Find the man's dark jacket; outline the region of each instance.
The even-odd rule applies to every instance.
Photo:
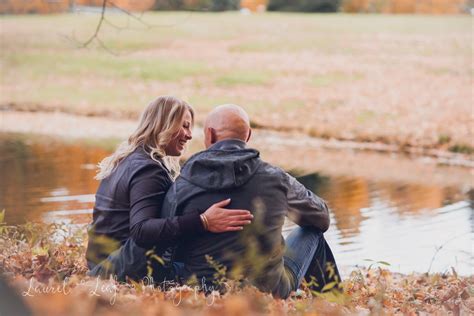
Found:
[[[240,268],[239,272],[261,290],[274,293],[281,284],[290,282],[283,265],[284,240],[281,233],[286,215],[299,226],[313,226],[324,232],[328,229],[329,223],[328,209],[324,201],[308,190],[294,178],[282,170],[262,161],[257,150],[246,148],[245,142],[233,138],[216,143],[206,150],[192,156],[183,167],[180,175],[166,195],[163,207],[163,217],[187,214],[196,210],[202,213],[213,204],[231,197],[231,203],[228,208],[250,210],[254,215],[254,220],[241,231],[215,234],[208,231],[199,236],[181,240],[174,254],[174,259],[185,263],[185,278],[195,274],[200,281],[204,277],[206,281],[212,280],[217,269],[208,263],[210,258],[226,267],[228,272],[234,269]]]

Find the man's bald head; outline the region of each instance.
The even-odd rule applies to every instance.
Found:
[[[249,140],[251,132],[248,114],[239,106],[231,104],[219,105],[209,113],[204,124],[205,142],[207,148],[217,142],[226,139],[239,139],[246,142]]]

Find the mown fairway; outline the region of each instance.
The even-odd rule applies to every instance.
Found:
[[[393,143],[427,146],[470,148],[474,146],[469,130],[472,123],[471,79],[473,72],[471,49],[471,16],[403,16],[369,15],[267,14],[245,16],[238,13],[147,13],[142,18],[150,28],[119,14],[110,14],[108,19],[123,31],[105,23],[99,37],[114,55],[95,45],[86,49],[79,49],[71,37],[83,42],[92,35],[99,17],[95,14],[81,14],[38,16],[1,16],[1,68],[2,74],[0,104],[16,107],[59,109],[81,114],[116,115],[121,116],[136,115],[153,97],[163,94],[173,94],[188,100],[194,105],[200,122],[210,108],[221,103],[236,103],[246,107],[255,123],[280,129],[295,128],[315,136],[362,140],[379,140]]]

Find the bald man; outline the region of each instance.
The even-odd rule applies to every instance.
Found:
[[[180,215],[198,211],[202,214],[209,206],[224,199],[229,199],[228,208],[250,210],[254,216],[253,222],[241,231],[218,234],[212,233],[213,227],[208,227],[206,218],[201,214],[201,219],[208,232],[188,240],[182,240],[172,252],[176,275],[183,281],[196,276],[200,284],[212,285],[215,280],[216,263],[221,264],[225,267],[228,276],[249,281],[261,290],[282,298],[288,297],[291,291],[297,290],[304,277],[309,281],[313,275],[318,284],[313,286],[313,290],[321,290],[327,283],[341,280],[332,253],[323,236],[329,225],[329,211],[325,202],[308,190],[294,178],[282,170],[262,161],[257,150],[248,148],[246,144],[252,136],[248,114],[238,105],[220,105],[208,114],[204,126],[205,145],[207,149],[192,156],[183,167],[180,175],[166,195],[162,213],[162,217]],[[285,219],[286,215],[299,226],[292,231],[285,241],[282,236],[282,229]],[[332,269],[336,273],[329,273],[328,266]]]
[[[206,149],[219,140],[230,139],[238,139],[246,142],[250,139],[251,131],[249,118],[246,112],[239,106],[229,104],[219,106],[209,113],[204,124],[205,142]]]

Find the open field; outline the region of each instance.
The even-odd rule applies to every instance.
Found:
[[[255,125],[278,130],[297,130],[316,137],[363,141],[376,141],[403,146],[434,148],[471,153],[474,146],[473,134],[472,89],[471,16],[424,16],[268,14],[246,16],[236,13],[147,13],[141,18],[152,28],[119,14],[109,14],[109,21],[125,28],[120,30],[106,23],[100,34],[101,40],[114,55],[94,45],[86,49],[79,49],[71,37],[84,42],[93,32],[99,16],[92,14],[81,14],[42,16],[1,16],[1,85],[0,106],[4,108],[35,110],[58,110],[77,114],[134,117],[155,95],[172,94],[189,100],[197,110],[199,123],[210,108],[221,103],[238,103],[248,110]]]

